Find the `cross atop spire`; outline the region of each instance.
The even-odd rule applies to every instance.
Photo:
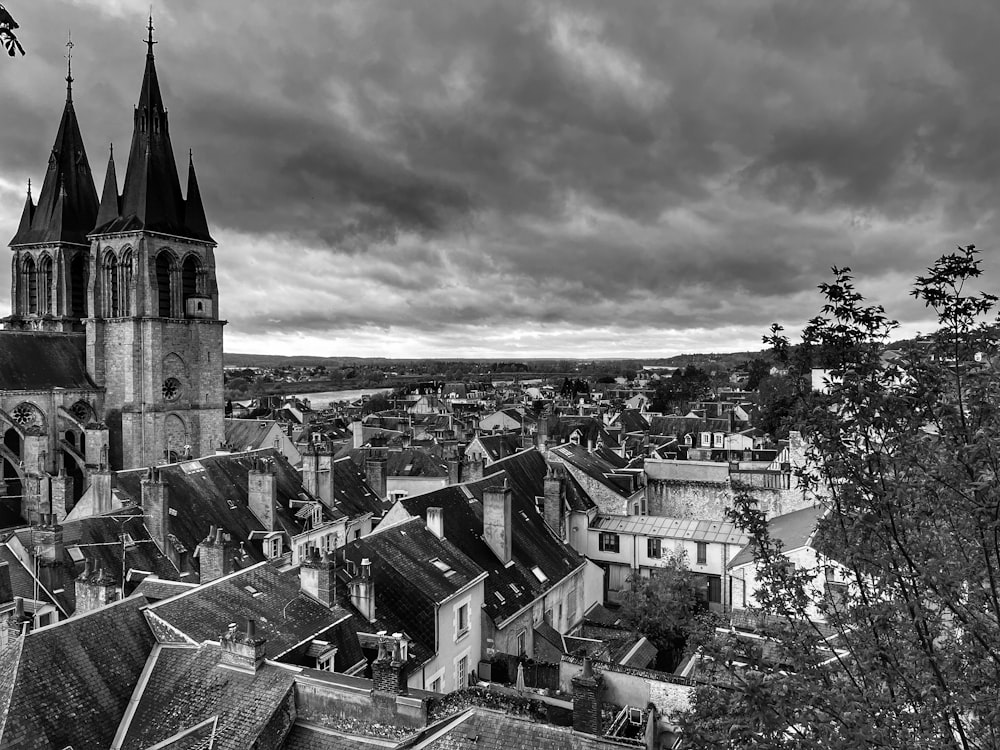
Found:
[[[154,29],[152,11],[152,7],[150,11],[148,27],[147,26],[148,35],[145,41],[148,47],[147,53],[149,57],[153,57],[153,45],[157,43],[157,42],[153,40],[153,33]]]
[[[75,45],[72,41],[71,30],[68,34],[68,40],[66,44],[67,50],[66,59],[67,57],[67,74],[66,78],[67,86],[67,102],[72,102],[72,85],[73,81],[72,72],[72,50]]]

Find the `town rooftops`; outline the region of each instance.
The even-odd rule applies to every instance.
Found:
[[[132,597],[79,617],[75,617],[31,632],[15,641],[0,657],[0,747],[74,748],[78,750],[101,750],[110,746],[155,643],[141,611],[147,602],[143,597]]]
[[[277,427],[277,422],[273,420],[251,419],[224,419],[225,437],[225,442],[235,450],[244,451],[276,447],[271,444],[265,442],[272,433],[273,428]]]
[[[255,619],[259,636],[267,639],[267,657],[277,659],[348,618],[349,612],[339,607],[331,609],[301,592],[299,578],[294,571],[283,572],[268,563],[261,563],[153,604],[149,607],[150,623],[159,641],[167,643],[198,643],[208,640],[216,640],[228,630],[230,623],[245,624],[247,619]],[[170,627],[159,627],[161,621]]]
[[[367,481],[361,469],[347,456],[333,461],[333,505],[351,519],[371,512],[377,520],[391,506],[391,502],[381,500]]]
[[[826,512],[826,508],[819,506],[805,508],[789,513],[773,517],[768,522],[768,531],[771,539],[780,540],[783,545],[783,551],[791,551],[808,545],[815,531],[817,523]],[[732,569],[754,561],[754,544],[751,539],[728,563],[727,568]]]
[[[591,523],[591,528],[600,531],[651,537],[682,539],[699,542],[745,545],[749,541],[749,537],[733,523],[703,520],[678,519],[654,516],[639,516],[603,515],[598,517]]]

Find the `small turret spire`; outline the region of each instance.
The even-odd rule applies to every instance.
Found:
[[[67,102],[72,102],[72,85],[73,81],[72,72],[72,50],[74,46],[71,36],[71,31],[68,32],[67,51],[66,57],[67,59],[67,74],[66,78],[67,86]]]

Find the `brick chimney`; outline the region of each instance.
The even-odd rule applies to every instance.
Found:
[[[455,458],[447,458],[448,476],[448,484],[451,485],[459,484],[461,480],[461,463],[459,459]]]
[[[376,692],[394,695],[407,695],[408,688],[403,676],[404,661],[401,652],[401,646],[398,638],[388,639],[380,637],[378,655],[372,666],[372,673],[373,687]]]
[[[309,443],[303,453],[302,477],[304,486],[307,491],[330,508],[334,500],[334,482],[333,455],[326,450],[326,445]]]
[[[216,580],[233,572],[233,561],[237,545],[230,535],[222,529],[214,526],[210,527],[209,535],[200,543],[196,552],[199,561],[200,573],[200,583],[206,583]]]
[[[269,462],[255,460],[248,476],[248,505],[251,511],[267,531],[277,530],[277,479],[273,467]]]
[[[478,458],[467,460],[464,468],[465,482],[473,482],[482,480],[483,476],[484,464],[483,460]]]
[[[511,512],[512,491],[505,478],[503,485],[487,488],[483,495],[483,539],[504,565],[512,560]]]
[[[562,536],[562,520],[566,485],[565,468],[561,464],[549,463],[544,481],[544,520],[549,527],[561,540]]]
[[[375,594],[375,583],[372,575],[371,562],[369,558],[362,558],[360,575],[350,582],[351,603],[370,623],[376,619]]]
[[[45,512],[39,516],[39,523],[32,531],[32,542],[37,551],[37,556],[42,564],[62,564],[64,548],[63,541],[63,530],[54,515]]]
[[[75,581],[76,603],[75,614],[79,615],[94,611],[114,602],[120,598],[120,590],[117,582],[110,573],[99,567],[88,558],[85,562],[85,569]]]
[[[313,548],[300,566],[300,587],[303,592],[318,600],[328,607],[333,607],[336,603],[336,567],[334,559],[331,553],[326,551],[321,557],[317,549]]]
[[[426,525],[429,531],[439,539],[444,539],[444,519],[442,507],[427,507]]]
[[[385,500],[387,493],[387,458],[374,456],[365,459],[365,470],[366,480],[369,485],[375,492],[379,498]]]
[[[228,631],[219,638],[222,651],[219,665],[244,672],[255,673],[263,663],[266,656],[266,639],[256,635],[256,621],[248,618],[245,632],[239,632],[235,623],[231,624]]]
[[[602,710],[601,691],[603,676],[594,673],[590,657],[584,657],[583,672],[571,679],[573,698],[573,729],[578,732],[593,735],[602,736],[602,723],[601,716]]]
[[[58,475],[50,478],[50,499],[52,512],[58,521],[62,521],[75,505],[73,494],[74,481],[72,477],[66,474],[64,467],[60,465]]]
[[[92,472],[90,478],[90,489],[95,515],[105,513],[113,508],[113,491],[115,484],[115,476],[107,464],[103,464],[100,468]]]
[[[146,477],[140,482],[141,492],[141,503],[144,517],[144,523],[151,537],[164,555],[168,554],[170,543],[168,537],[170,530],[169,488],[167,483],[161,479],[160,469],[153,467],[149,467]]]

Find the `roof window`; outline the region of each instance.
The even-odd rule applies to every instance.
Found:
[[[549,580],[543,571],[538,566],[534,566],[530,569],[539,582],[544,584]]]

